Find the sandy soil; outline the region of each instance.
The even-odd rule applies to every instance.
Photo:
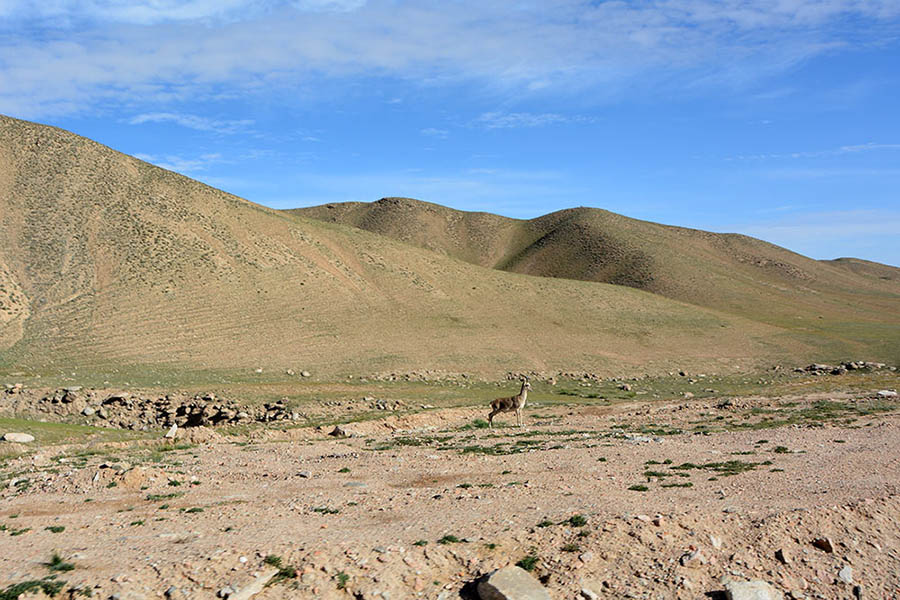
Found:
[[[275,570],[264,558],[297,571],[264,589],[253,598],[472,598],[472,581],[491,570],[534,555],[533,572],[556,598],[574,598],[589,591],[603,598],[697,598],[723,591],[723,578],[762,579],[794,598],[900,598],[900,415],[889,410],[865,415],[871,393],[853,396],[764,399],[751,398],[720,405],[714,402],[539,410],[525,428],[479,429],[470,424],[484,413],[460,408],[347,425],[351,438],[338,439],[310,429],[258,430],[240,437],[210,432],[191,434],[200,444],[163,451],[132,445],[46,449],[6,465],[17,474],[0,499],[0,588],[51,574],[46,564],[55,552],[76,568],[57,574],[67,590],[88,589],[98,598],[209,598],[230,593]],[[756,422],[761,416],[804,410],[807,419],[793,425],[699,435],[673,432],[703,423]],[[854,411],[823,420],[813,408],[824,399]]]

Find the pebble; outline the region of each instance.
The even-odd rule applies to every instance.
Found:
[[[839,571],[838,575],[841,580],[848,584],[853,584],[853,571],[851,566],[846,565]]]
[[[310,471],[305,470],[298,472],[298,476],[302,478],[310,478],[312,475]]]
[[[833,553],[834,549],[834,546],[830,538],[825,537],[821,538],[817,538],[813,540],[812,545],[817,548],[827,553]]]

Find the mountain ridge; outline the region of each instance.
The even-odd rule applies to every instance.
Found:
[[[699,364],[712,371],[779,361],[858,357],[875,359],[893,356],[896,342],[882,343],[867,332],[828,333],[769,324],[622,286],[541,277],[490,269],[417,248],[382,235],[267,208],[118,152],[68,131],[0,116],[0,372],[90,370],[104,373],[149,368],[171,373],[215,369],[250,371],[304,367],[323,375],[431,369],[497,375],[511,370],[564,369],[614,373],[663,370]],[[895,320],[886,319],[884,326],[897,329]]]

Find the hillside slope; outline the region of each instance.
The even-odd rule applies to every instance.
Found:
[[[697,364],[712,371],[779,360],[808,360],[846,357],[885,358],[891,348],[864,338],[779,327],[683,303],[635,289],[589,282],[535,277],[483,268],[362,230],[299,217],[262,207],[56,128],[0,117],[0,364],[0,371],[58,372],[78,369],[106,373],[153,365],[179,373],[200,369],[308,368],[322,375],[396,370],[437,369],[496,375],[510,369],[583,369],[597,372],[656,371]]]
[[[468,213],[407,198],[387,198],[371,203],[331,204],[294,210],[290,213],[362,228],[485,267],[539,276],[609,283],[645,290],[665,297],[794,330],[801,335],[867,340],[898,359],[898,339],[900,335],[900,269],[860,260],[816,261],[766,242],[743,235],[714,233],[651,223],[592,208],[568,209],[525,221],[481,213]]]

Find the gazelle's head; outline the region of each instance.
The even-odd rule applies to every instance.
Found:
[[[523,389],[530,390],[532,389],[531,385],[527,376],[523,376],[522,379],[523,385]]]

